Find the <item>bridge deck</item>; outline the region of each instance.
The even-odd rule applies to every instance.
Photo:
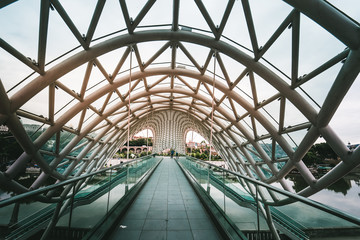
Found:
[[[126,215],[120,222],[110,239],[201,239],[209,240],[214,239],[221,239],[220,235],[217,231],[215,226],[207,214],[200,201],[177,164],[172,158],[164,158],[144,187],[128,211]]]

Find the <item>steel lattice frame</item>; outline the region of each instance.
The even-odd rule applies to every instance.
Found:
[[[315,0],[285,0],[293,9],[263,46],[259,47],[248,0],[241,0],[248,29],[243,32],[249,34],[252,46],[251,53],[246,52],[238,44],[234,44],[222,35],[234,6],[235,0],[228,1],[219,26],[215,25],[202,1],[194,0],[211,32],[196,30],[179,25],[180,0],[173,0],[172,22],[165,26],[138,27],[157,1],[148,0],[134,20],[130,17],[125,0],[119,0],[123,18],[127,28],[116,35],[92,42],[106,0],[98,0],[86,35],[82,36],[59,0],[41,0],[38,52],[37,61],[33,61],[1,38],[0,47],[27,66],[35,72],[27,85],[10,96],[4,87],[0,84],[0,124],[6,124],[25,152],[4,172],[0,172],[0,183],[18,193],[30,190],[17,183],[14,179],[32,158],[43,171],[30,188],[39,188],[49,176],[61,180],[67,179],[74,169],[78,169],[76,176],[99,168],[127,141],[127,128],[128,92],[119,89],[127,85],[129,78],[128,67],[123,65],[133,53],[137,63],[132,72],[131,115],[131,135],[149,127],[155,134],[155,149],[159,151],[166,147],[174,147],[183,152],[185,136],[190,129],[195,130],[209,140],[210,134],[210,116],[213,96],[211,89],[213,83],[211,63],[216,59],[217,75],[215,81],[216,91],[214,113],[214,147],[227,162],[231,169],[269,183],[279,181],[284,189],[292,191],[283,179],[293,168],[297,168],[309,186],[299,194],[309,196],[334,182],[360,164],[360,149],[351,152],[332,129],[329,123],[345,95],[355,80],[360,70],[360,31],[359,24],[350,19],[325,1]],[[299,77],[300,15],[305,15],[328,31],[347,47],[344,51],[325,62],[304,76]],[[56,10],[80,44],[80,49],[66,54],[50,68],[46,68],[46,59],[50,9]],[[305,154],[321,135],[342,160],[331,172],[317,180],[301,160]],[[291,75],[288,79],[262,62],[262,58],[290,24],[291,28]],[[317,110],[300,92],[301,86],[341,61],[344,62],[333,83],[321,108]],[[25,111],[21,108],[44,89],[49,89],[49,105],[47,118]],[[80,91],[76,92],[59,80],[68,73],[82,66],[86,65]],[[32,141],[19,120],[19,116],[45,124],[48,128],[36,139]],[[75,104],[60,116],[55,115],[56,91],[62,91],[72,97]],[[292,103],[307,121],[288,128],[283,124],[287,114],[286,103]],[[123,55],[116,59],[118,63],[114,69],[108,69],[98,58],[117,49],[123,49]],[[277,93],[261,102],[258,98],[258,78],[264,79]],[[143,61],[139,44],[161,41],[163,45],[149,58]],[[107,83],[90,93],[88,83],[96,66]],[[236,78],[230,78],[224,58],[231,59],[246,69]],[[192,52],[188,49],[187,44],[194,44],[208,49],[208,56],[204,62],[198,62]],[[273,122],[264,110],[266,106],[280,100],[278,121]],[[246,98],[234,89],[245,78],[249,79],[251,89]],[[296,148],[292,147],[287,134],[308,130]],[[76,136],[63,148],[59,148],[61,131],[71,132]],[[51,138],[55,138],[55,150],[49,153],[41,149]],[[154,64],[157,58],[169,50],[171,58],[164,64]],[[176,60],[179,53],[184,54],[193,66],[185,66]],[[274,154],[276,145],[280,146],[286,154],[285,158],[277,159]],[[72,129],[66,124],[80,114],[77,127]],[[271,142],[271,155],[264,150],[262,142]],[[94,116],[89,123],[84,120],[90,110]],[[103,99],[100,110],[93,105],[99,99]],[[83,149],[76,157],[71,157],[70,153],[78,149]],[[177,133],[163,134],[170,128],[177,128]],[[43,154],[54,156],[50,162],[44,160]],[[165,129],[162,122],[176,119]],[[62,174],[56,168],[69,164]],[[259,136],[258,131],[260,125],[267,133]],[[11,1],[5,1],[0,7],[6,9]],[[148,84],[148,78],[158,78],[153,84]],[[177,138],[173,144],[169,141],[173,138]],[[245,114],[237,113],[244,108]]]

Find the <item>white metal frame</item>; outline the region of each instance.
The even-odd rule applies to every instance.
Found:
[[[194,0],[211,31],[211,35],[182,28],[179,22],[180,0],[173,0],[173,17],[170,29],[138,29],[139,25],[156,1],[148,0],[134,20],[130,18],[125,0],[119,1],[128,32],[92,44],[93,36],[106,1],[99,0],[94,12],[86,35],[82,36],[58,0],[41,0],[38,57],[35,63],[4,40],[0,38],[0,47],[34,71],[34,78],[23,88],[9,96],[0,80],[0,124],[6,124],[22,147],[24,152],[7,171],[0,173],[0,184],[5,184],[18,193],[30,190],[13,180],[29,160],[33,159],[41,168],[44,173],[33,183],[32,188],[40,187],[48,176],[52,176],[60,181],[68,178],[74,169],[83,166],[82,171],[91,171],[102,166],[107,158],[112,156],[119,146],[126,143],[127,111],[131,112],[131,135],[145,128],[151,128],[155,134],[154,151],[160,151],[165,148],[173,148],[184,154],[184,136],[187,131],[194,128],[206,138],[210,138],[211,121],[210,117],[213,95],[210,89],[214,82],[209,67],[213,54],[223,77],[216,76],[215,87],[222,95],[221,99],[215,99],[213,146],[228,163],[231,169],[269,183],[280,182],[284,189],[292,191],[283,179],[293,168],[297,168],[309,186],[299,194],[308,196],[328,186],[360,164],[360,150],[350,151],[328,124],[360,71],[360,29],[359,24],[350,19],[325,1],[313,0],[286,0],[294,9],[279,26],[263,47],[259,47],[248,0],[241,1],[252,46],[252,54],[248,54],[237,45],[227,43],[222,35],[235,1],[229,0],[219,26],[215,25],[201,0]],[[300,17],[302,13],[324,28],[348,47],[344,50],[305,76],[299,77],[299,59]],[[46,69],[46,46],[50,7],[56,10],[78,41],[82,50],[75,54],[67,54],[52,68]],[[305,154],[321,135],[342,160],[329,174],[316,179],[302,161]],[[259,61],[290,24],[292,35],[291,50],[292,56],[290,81]],[[345,61],[318,112],[298,91],[299,87],[340,61]],[[52,136],[59,136],[62,129],[76,135],[65,148],[55,150],[52,162],[48,163],[44,160],[40,149]],[[22,110],[22,106],[46,87],[49,91],[48,117],[39,116]],[[86,65],[81,92],[77,93],[57,79],[85,64]],[[132,94],[130,107],[128,93],[118,90],[129,81],[129,74],[119,74],[129,56],[132,48],[138,65],[131,72],[131,92],[140,87],[142,91]],[[47,130],[33,142],[29,137],[20,123],[19,116],[43,123],[48,126]],[[75,99],[76,104],[62,116],[55,116],[56,91],[63,91]],[[308,121],[290,128],[283,125],[286,114],[286,102],[291,102]],[[257,98],[256,75],[268,82],[278,92],[261,103]],[[108,84],[92,93],[87,95],[89,78],[94,67],[99,68]],[[151,57],[144,62],[137,46],[141,43],[166,40],[165,44]],[[274,124],[258,110],[277,100],[281,101],[279,122]],[[98,58],[114,50],[125,49],[115,69],[107,69]],[[236,79],[230,79],[223,58],[226,56],[247,67]],[[277,143],[289,157],[279,160],[266,153],[261,144],[263,140],[270,140],[274,147]],[[205,63],[198,63],[184,43],[191,43],[210,49]],[[247,74],[250,78],[252,102],[244,98],[233,89]],[[307,133],[296,149],[292,148],[284,136],[288,133],[308,129]],[[167,67],[156,67],[152,63],[169,48],[172,54]],[[178,66],[177,55],[179,51],[183,52],[193,65],[185,68]],[[55,170],[65,158],[72,159],[70,165],[62,175]],[[78,113],[82,115],[76,129],[69,128],[66,124]],[[107,96],[101,108],[97,109],[92,104],[102,96]],[[97,118],[85,123],[86,111],[92,111]],[[257,135],[257,124],[261,124],[268,134],[261,136]],[[70,158],[69,153],[84,146],[78,157]],[[239,117],[235,105],[246,110],[246,114]],[[158,81],[151,85],[146,82],[148,77],[158,77]],[[243,124],[246,117],[250,117],[250,129]],[[170,86],[164,86],[161,82],[170,77]],[[109,102],[114,94],[118,100],[114,105]],[[181,81],[182,87],[174,86],[175,79]],[[225,98],[229,99],[230,107],[223,104]],[[80,141],[85,138],[89,140],[79,147]],[[252,151],[259,156],[261,160],[254,159]],[[196,88],[187,79],[196,82]],[[278,163],[287,163],[279,169]],[[200,92],[201,86],[208,92]],[[91,157],[84,158],[92,150]],[[8,2],[0,8],[6,8]],[[171,125],[165,124],[171,120]],[[172,134],[166,135],[167,130]]]

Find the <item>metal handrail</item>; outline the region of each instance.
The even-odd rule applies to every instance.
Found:
[[[195,157],[186,156],[187,159],[205,164],[210,166],[232,174],[244,180],[252,183],[266,188],[286,196],[290,199],[285,199],[280,201],[275,204],[268,202],[263,202],[269,205],[278,205],[282,203],[285,205],[294,202],[291,200],[296,200],[304,203],[308,205],[316,208],[350,222],[360,226],[360,218],[353,216],[330,207],[304,197],[275,187],[266,183],[251,178],[232,171],[201,160],[194,158]]]
[[[8,198],[4,200],[0,201],[0,208],[17,202],[40,194],[57,188],[77,182],[80,180],[105,172],[109,170],[117,168],[121,168],[125,165],[127,165],[140,160],[144,160],[144,158],[153,157],[156,155],[154,153],[153,155],[149,155],[134,159],[130,161],[123,163],[118,164],[110,167],[99,170],[98,171],[82,175],[78,177],[76,177],[48,186],[17,195],[13,197]]]

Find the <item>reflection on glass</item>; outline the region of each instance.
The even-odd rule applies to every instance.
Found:
[[[6,238],[10,239],[30,237],[32,233],[41,227],[52,226],[50,223],[54,223],[59,234],[66,238],[80,229],[89,229],[95,226],[101,218],[105,217],[116,203],[126,194],[125,187],[127,182],[130,190],[142,178],[154,168],[161,159],[154,157],[144,157],[130,162],[127,167],[120,165],[100,170],[98,172],[72,179],[71,182],[60,187],[52,186],[46,188],[35,190],[39,192],[26,193],[18,196],[19,200],[15,203],[10,204],[11,198],[0,201],[0,206],[1,224],[10,226],[10,231]],[[44,202],[46,196],[56,197],[57,202],[45,203],[38,201],[37,197],[41,197]],[[54,209],[59,208],[59,213]],[[52,218],[57,221],[52,222]],[[91,217],[88,216],[91,212]],[[58,198],[61,196],[65,198]]]
[[[304,239],[308,239],[312,236],[321,235],[329,237],[326,233],[327,229],[337,229],[337,234],[341,234],[345,232],[355,234],[359,233],[360,220],[337,211],[331,208],[319,204],[265,184],[218,167],[193,158],[182,158],[178,161],[187,171],[209,195],[223,212],[241,232],[252,232],[258,234],[265,232],[273,234],[284,234],[291,238]],[[340,191],[345,194],[349,187],[349,181],[340,180],[329,188],[334,191]],[[299,181],[294,181],[294,185],[299,189],[306,187],[305,183],[294,176],[291,178]],[[205,180],[204,175],[209,177]]]

